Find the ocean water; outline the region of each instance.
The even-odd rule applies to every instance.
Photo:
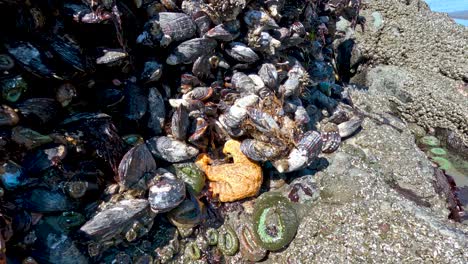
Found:
[[[468,20],[462,19],[454,19],[456,23],[457,22],[459,24],[463,25],[468,27]]]
[[[468,14],[468,0],[426,0],[432,11],[439,12],[443,12],[447,13],[464,11]],[[454,19],[456,22],[465,26],[468,26],[468,19]]]

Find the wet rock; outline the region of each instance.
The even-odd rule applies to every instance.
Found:
[[[320,195],[324,202],[327,202],[335,204],[344,204],[352,201],[358,197],[359,191],[366,185],[363,181],[365,177],[370,175],[362,175],[367,173],[351,165],[354,156],[344,153],[339,153],[330,160],[330,166],[323,172],[327,176],[322,178],[321,185],[323,188]]]
[[[467,244],[468,227],[453,222],[447,219],[449,212],[445,197],[438,196],[433,187],[434,171],[428,159],[416,146],[413,135],[405,125],[401,131],[391,126],[381,124],[377,121],[366,118],[363,123],[363,130],[357,135],[345,141],[338,151],[327,156],[329,163],[325,170],[316,173],[320,190],[320,198],[306,213],[301,222],[296,237],[288,247],[279,253],[270,252],[267,263],[284,263],[293,260],[297,263],[321,262],[364,261],[401,262],[408,257],[417,261],[451,262],[464,261],[468,256],[464,249]],[[381,251],[374,248],[385,245]]]

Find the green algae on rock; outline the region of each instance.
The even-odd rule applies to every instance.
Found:
[[[276,251],[288,245],[294,238],[298,228],[299,224],[297,213],[290,201],[286,198],[277,193],[266,193],[259,197],[255,205],[253,214],[254,232],[261,245],[267,250]]]

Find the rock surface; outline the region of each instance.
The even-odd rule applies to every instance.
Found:
[[[468,92],[465,84],[468,80],[468,29],[456,24],[445,14],[432,13],[424,2],[416,0],[369,1],[361,14],[367,18],[368,28],[363,34],[357,29],[356,38],[359,59],[367,61],[366,67],[360,67],[351,81],[366,89],[352,91],[354,103],[366,116],[362,131],[354,137],[344,141],[338,152],[328,156],[329,166],[315,175],[320,185],[321,197],[303,218],[296,238],[285,251],[270,254],[266,263],[419,263],[425,262],[442,263],[468,263],[468,226],[447,219],[448,213],[446,199],[438,195],[434,189],[434,168],[424,154],[416,147],[414,133],[424,133],[421,128],[428,130],[442,128],[453,130],[468,147]]]
[[[445,14],[431,12],[427,4],[419,0],[391,0],[387,1],[367,1],[366,6],[360,14],[366,17],[368,29],[364,32],[356,29],[356,47],[361,60],[367,61],[366,66],[360,67],[357,73],[351,81],[361,85],[369,87],[369,96],[364,100],[374,100],[376,96],[383,101],[375,107],[383,107],[388,111],[397,112],[404,120],[418,124],[428,130],[434,130],[438,128],[451,129],[463,143],[461,148],[466,151],[468,147],[468,66],[468,28],[457,24]]]
[[[356,136],[345,141],[338,152],[328,156],[329,166],[324,170],[316,174],[321,190],[321,198],[309,211],[302,221],[296,238],[284,252],[270,253],[267,263],[420,263],[426,261],[438,263],[466,263],[468,259],[468,226],[453,222],[447,219],[449,212],[444,198],[436,193],[433,186],[434,169],[423,153],[416,146],[410,130],[400,121],[394,118],[395,127],[382,124],[377,120],[366,118],[363,124],[363,130]]]

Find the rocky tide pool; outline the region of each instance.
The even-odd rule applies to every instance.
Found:
[[[438,165],[440,169],[444,170],[446,174],[453,177],[457,186],[462,187],[468,186],[468,161],[463,158],[452,151],[448,150],[441,141],[437,138],[433,136],[425,136],[420,139],[418,143],[419,147],[423,150],[430,159],[432,161]]]

